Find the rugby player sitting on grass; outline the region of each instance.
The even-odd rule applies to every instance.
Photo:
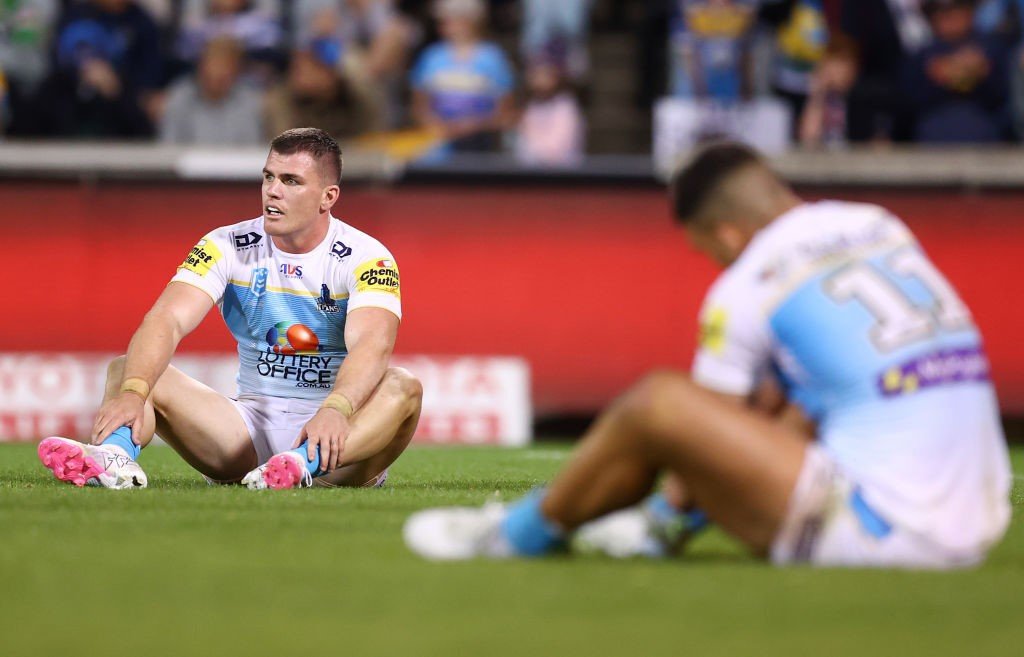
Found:
[[[805,562],[825,566],[948,568],[978,564],[1003,534],[1009,521],[1010,468],[981,338],[966,307],[900,220],[878,206],[830,201],[803,203],[753,152],[739,145],[717,144],[701,152],[673,181],[674,214],[696,247],[727,268],[708,293],[701,317],[701,339],[690,375],[668,371],[651,374],[613,403],[587,434],[570,462],[550,486],[512,505],[426,510],[408,519],[404,534],[410,548],[429,559],[536,556],[563,549],[577,529],[587,547],[623,554],[622,544],[640,544],[618,534],[637,525],[596,519],[644,500],[662,472],[672,476],[679,507],[699,510],[758,555],[779,564]],[[771,417],[746,405],[762,381],[776,378],[794,407]],[[643,531],[654,540],[666,514],[644,514]],[[658,496],[648,507],[666,507]]]
[[[119,489],[147,486],[147,478],[135,460],[156,432],[209,480],[220,483],[241,482],[251,488],[290,488],[317,483],[328,486],[380,486],[386,481],[387,468],[407,447],[418,422],[422,392],[419,382],[405,370],[388,367],[401,316],[399,272],[390,252],[377,240],[330,215],[340,193],[341,155],[338,144],[321,129],[303,128],[284,132],[273,140],[263,172],[262,216],[214,230],[197,243],[143,321],[124,355],[110,363],[102,407],[98,411],[89,446],[59,436],[46,439],[39,444],[39,457],[58,479],[81,485],[88,483]],[[239,346],[239,398],[228,399],[168,364],[179,342],[200,323],[215,303]]]

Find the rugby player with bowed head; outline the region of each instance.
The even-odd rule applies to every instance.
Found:
[[[242,483],[253,489],[310,486],[381,486],[386,479],[388,467],[407,447],[419,419],[422,391],[419,383],[409,372],[388,366],[401,318],[399,270],[390,252],[377,240],[332,216],[331,211],[340,194],[341,152],[335,140],[317,128],[288,129],[272,141],[263,172],[261,217],[213,230],[193,248],[132,337],[126,354],[109,364],[104,400],[97,414],[89,446],[59,436],[43,440],[38,447],[41,460],[62,481],[121,489],[147,486],[147,479],[136,459],[156,432],[212,483]],[[216,304],[239,347],[238,399],[225,397],[168,364],[178,344]]]
[[[708,146],[673,179],[674,213],[695,246],[726,268],[708,292],[701,314],[701,338],[690,375],[668,371],[652,373],[614,402],[593,426],[566,467],[548,487],[510,506],[426,510],[411,517],[403,530],[409,547],[429,559],[535,556],[570,547],[621,556],[670,554],[673,539],[692,535],[708,518],[757,554],[777,564],[804,562],[822,566],[949,568],[976,565],[1002,536],[1009,522],[1011,474],[995,396],[981,339],[966,307],[900,220],[879,206],[830,201],[802,202],[753,151],[733,143]],[[660,473],[668,473],[662,492],[649,496]],[[785,392],[770,404],[770,388]]]

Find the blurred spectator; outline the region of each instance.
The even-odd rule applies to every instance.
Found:
[[[405,119],[404,85],[411,50],[420,39],[422,30],[412,21],[395,8],[393,0],[298,0],[296,12],[298,24],[296,36],[298,43],[308,43],[315,39],[328,37],[336,39],[348,49],[357,49],[361,54],[362,66],[386,112],[385,124],[389,127],[396,128],[403,124]]]
[[[717,101],[721,103],[734,103],[750,96],[752,84],[750,77],[751,68],[750,49],[758,0],[675,0],[675,12],[671,34],[671,93],[674,97]]]
[[[91,0],[70,6],[60,20],[56,33],[53,71],[43,84],[34,105],[32,133],[47,136],[76,136],[133,138],[150,136],[154,129],[145,107],[160,84],[162,72],[157,28],[151,17],[133,0]]]
[[[844,145],[847,140],[847,95],[853,84],[857,74],[857,63],[853,52],[838,40],[834,40],[829,50],[819,65],[812,79],[809,91],[798,126],[798,136],[800,143],[806,146],[817,146],[822,145],[832,148]]]
[[[262,123],[263,101],[259,92],[245,84],[240,78],[244,53],[242,46],[236,41],[227,37],[219,37],[208,42],[200,59],[196,74],[181,79],[170,88],[159,130],[160,139],[165,142],[186,144],[223,145],[260,144],[265,139]]]
[[[57,16],[58,0],[6,0],[0,4],[0,94],[0,132],[20,133],[18,121],[28,109],[29,100],[47,74],[49,43]]]
[[[440,0],[436,5],[436,15],[443,40],[430,46],[422,53],[411,74],[414,118],[418,125],[437,130],[453,149],[469,151],[494,150],[500,146],[501,131],[511,126],[514,119],[512,95],[514,79],[512,69],[502,50],[496,44],[482,41],[481,34],[487,11],[482,0]]]
[[[538,55],[528,66],[525,77],[528,99],[517,129],[516,154],[520,162],[529,165],[552,166],[577,166],[583,158],[585,122],[577,100],[567,82],[564,55],[549,54],[545,56]]]
[[[915,137],[918,141],[974,143],[998,141],[1006,137],[1007,127],[1008,72],[1006,51],[997,38],[981,36],[974,29],[974,0],[924,0],[923,7],[935,39],[907,63],[906,89],[916,111]]]
[[[912,137],[912,117],[902,85],[902,71],[905,61],[924,46],[930,38],[930,31],[919,5],[919,0],[858,0],[843,2],[841,6],[840,29],[842,34],[836,38],[845,42],[840,48],[856,57],[856,76],[847,94],[846,113],[847,135],[851,141],[906,141]]]
[[[823,57],[828,40],[828,34],[822,0],[765,0],[761,8],[761,17],[771,24],[776,25],[776,55],[774,59],[771,84],[774,93],[788,103],[794,117],[800,117],[810,91],[814,70]]]
[[[382,114],[368,81],[363,74],[356,58],[346,53],[338,41],[328,38],[314,40],[308,47],[293,52],[286,81],[270,91],[267,101],[267,136],[271,137],[293,127],[316,126],[326,131],[336,139],[341,140],[383,127]]]
[[[545,56],[544,51],[551,43],[560,42],[567,44],[567,50],[565,71],[572,80],[579,80],[585,76],[588,68],[587,43],[589,16],[593,4],[592,0],[523,0],[523,20],[521,49],[524,60],[528,61]]]
[[[175,55],[184,62],[191,64],[198,60],[207,42],[215,38],[224,36],[232,38],[242,44],[247,57],[252,60],[276,62],[281,59],[282,30],[275,16],[265,9],[250,0],[206,0],[205,12],[186,12],[183,25],[175,49]]]

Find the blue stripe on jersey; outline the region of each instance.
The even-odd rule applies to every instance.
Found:
[[[221,308],[225,322],[238,343],[240,362],[238,385],[240,393],[258,394],[290,398],[323,399],[333,386],[338,369],[347,354],[344,336],[348,299],[332,299],[326,304],[322,298],[263,290],[257,295],[249,287],[232,283],[226,287]]]
[[[887,375],[898,378],[901,373],[912,371],[921,359],[938,355],[940,365],[946,365],[956,357],[974,355],[983,362],[980,337],[976,329],[969,325],[956,329],[943,328],[937,321],[928,334],[888,350],[880,348],[871,338],[880,320],[857,296],[839,301],[826,292],[825,281],[841,270],[835,269],[808,280],[787,297],[770,316],[770,326],[785,354],[779,365],[783,380],[792,400],[802,406],[809,416],[820,421],[835,421],[848,415],[859,415],[865,422],[875,409],[896,402],[902,395],[885,392],[881,384]],[[896,276],[889,272],[884,257],[864,261],[887,281],[917,309],[933,309],[938,299],[921,281],[909,276]],[[988,369],[981,375],[957,375],[933,381],[933,385],[985,380]],[[917,381],[907,381],[907,393],[924,394]],[[934,364],[937,358],[928,358],[927,363]],[[855,407],[856,413],[847,413]]]

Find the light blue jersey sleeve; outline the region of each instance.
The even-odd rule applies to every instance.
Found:
[[[496,44],[486,44],[480,48],[479,65],[482,71],[492,82],[494,91],[499,95],[511,93],[514,87],[514,74],[507,58],[502,50]]]
[[[410,83],[413,89],[420,91],[425,90],[431,78],[437,71],[443,67],[445,58],[445,50],[443,44],[438,43],[430,46],[420,55],[412,69],[410,76]]]

